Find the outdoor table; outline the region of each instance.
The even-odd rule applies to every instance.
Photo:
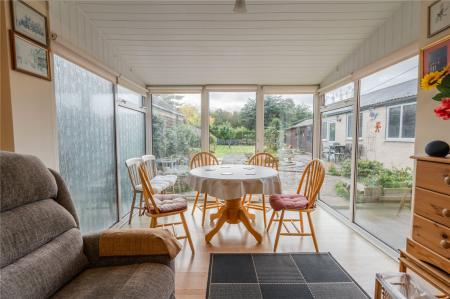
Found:
[[[242,222],[248,230],[260,244],[262,238],[261,234],[256,231],[250,223],[250,219],[254,219],[255,215],[249,214],[247,210],[243,208],[241,197],[247,194],[268,194],[281,193],[281,185],[278,173],[275,169],[260,166],[236,164],[235,165],[225,164],[220,165],[214,165],[195,168],[190,171],[190,184],[193,189],[202,193],[206,193],[211,196],[225,200],[225,205],[221,207],[217,213],[210,215],[211,220],[218,219],[214,228],[204,237],[208,243],[217,232],[218,232],[225,222],[232,224],[236,224]]]

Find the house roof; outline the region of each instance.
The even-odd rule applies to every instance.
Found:
[[[398,104],[410,102],[415,102],[417,95],[418,82],[417,78],[412,80],[406,81],[399,84],[394,85],[384,88],[362,95],[361,96],[361,111],[367,110],[371,108],[382,106],[387,106],[391,104]],[[333,110],[327,113],[327,116],[338,115],[348,113],[353,110],[353,106],[349,106]],[[294,125],[289,128],[294,128],[312,125],[312,119],[308,119],[300,122]]]
[[[395,101],[397,103],[401,99],[406,100],[415,101],[417,93],[418,85],[418,80],[416,79],[405,81],[405,82],[384,88],[362,95],[361,96],[361,109],[368,107],[380,106],[388,104]]]

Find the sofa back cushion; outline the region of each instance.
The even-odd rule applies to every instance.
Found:
[[[1,177],[0,190],[0,235],[1,239],[0,272],[0,298],[42,298],[49,297],[81,271],[87,264],[87,259],[83,252],[83,241],[75,218],[66,208],[57,201],[58,186],[54,176],[36,157],[0,152],[0,173]]]

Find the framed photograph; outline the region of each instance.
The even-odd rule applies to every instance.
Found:
[[[421,52],[422,66],[422,77],[429,72],[440,71],[448,65],[450,64],[449,57],[450,59],[450,36],[440,40],[427,46],[427,47],[423,48]]]
[[[445,30],[450,27],[450,0],[438,0],[431,4],[428,8],[428,37],[431,37]]]
[[[13,69],[18,71],[44,79],[51,80],[50,63],[49,51],[45,47],[26,38],[10,30],[11,42],[11,52]]]
[[[46,47],[48,46],[48,27],[47,18],[42,14],[23,2],[18,0],[13,0],[15,1],[11,1],[11,6],[12,24],[13,30],[21,34]]]

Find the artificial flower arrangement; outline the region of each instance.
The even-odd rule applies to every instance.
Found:
[[[432,99],[441,103],[434,109],[436,116],[445,120],[450,120],[450,78],[449,65],[441,71],[430,72],[424,76],[421,80],[421,88],[425,90],[430,90],[435,88],[439,91],[435,96],[434,95]]]

